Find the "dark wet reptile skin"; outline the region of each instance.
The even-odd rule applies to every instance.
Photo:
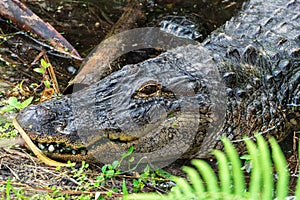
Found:
[[[206,157],[213,147],[220,148],[219,135],[225,135],[232,140],[242,152],[243,146],[239,141],[244,135],[252,137],[257,131],[267,137],[274,136],[280,140],[290,133],[300,130],[300,31],[300,1],[272,0],[265,1],[254,0],[247,3],[244,8],[239,14],[213,33],[203,44],[213,58],[226,85],[227,105],[223,105],[226,109],[226,118],[222,129],[213,136],[206,136],[206,126],[209,120],[208,109],[210,103],[205,86],[204,76],[194,71],[193,67],[187,66],[180,60],[176,60],[174,53],[182,52],[185,48],[180,48],[171,52],[167,52],[154,59],[148,60],[140,64],[126,66],[89,87],[73,94],[72,101],[68,95],[26,108],[18,115],[17,120],[33,140],[43,143],[47,142],[62,143],[75,149],[83,145],[78,137],[76,126],[88,132],[86,140],[99,132],[99,138],[94,138],[94,143],[89,145],[97,145],[101,138],[106,137],[110,142],[96,147],[97,152],[107,148],[113,150],[123,147],[135,146],[136,152],[151,152],[171,142],[176,147],[168,152],[160,151],[162,155],[172,155],[179,151],[185,157]],[[189,127],[189,114],[179,120],[175,117],[181,110],[172,88],[190,87],[194,90],[199,109],[199,121],[197,130],[188,150],[181,152],[180,148],[185,141],[179,134],[182,123]],[[161,126],[152,130],[143,127],[152,115],[157,116],[156,104],[162,107],[170,113]],[[57,153],[49,154],[56,158],[69,159],[92,159],[89,154],[69,155]],[[125,126],[138,126],[145,132],[143,136],[122,131]],[[148,74],[170,79],[169,85],[165,86],[154,80],[147,80]],[[185,53],[192,58],[197,55],[191,51]],[[208,143],[203,146],[203,140],[207,137],[211,137]],[[82,113],[81,121],[76,121],[76,117]],[[118,101],[119,93],[125,101]],[[180,126],[171,126],[176,122]],[[116,101],[119,106],[112,106]],[[127,121],[129,115],[133,120]],[[182,132],[189,133],[188,128]],[[121,79],[123,84],[118,84]]]

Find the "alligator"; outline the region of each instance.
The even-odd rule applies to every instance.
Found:
[[[164,160],[166,165],[179,158],[207,158],[213,148],[222,149],[221,136],[229,137],[240,153],[245,150],[244,137],[254,138],[255,134],[261,134],[265,137],[273,136],[279,141],[291,133],[300,130],[300,26],[300,2],[296,0],[250,0],[244,4],[238,15],[216,30],[200,44],[179,47],[137,64],[127,65],[103,78],[96,83],[76,92],[35,105],[30,106],[21,111],[16,119],[34,143],[51,158],[66,160],[86,160],[106,163],[114,160],[114,155],[133,147],[137,156],[136,160],[146,158],[147,162],[160,162]],[[217,76],[212,79],[207,78],[215,67],[221,79],[219,82]],[[212,90],[215,86],[221,91],[216,95]]]

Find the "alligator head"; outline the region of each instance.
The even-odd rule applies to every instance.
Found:
[[[119,158],[129,147],[134,146],[136,160],[146,158],[147,162],[152,161],[173,161],[185,153],[190,154],[190,150],[197,136],[198,150],[201,150],[199,144],[204,143],[205,136],[208,143],[202,152],[209,152],[216,142],[220,134],[212,134],[216,141],[206,136],[208,131],[215,131],[214,122],[222,122],[225,115],[225,105],[220,106],[219,111],[212,107],[217,102],[211,98],[211,91],[220,102],[225,104],[222,89],[222,85],[218,80],[217,68],[214,68],[214,63],[205,49],[200,46],[192,45],[188,47],[182,47],[135,65],[128,65],[104,78],[97,83],[75,93],[28,107],[21,111],[17,117],[19,123],[38,147],[46,152],[51,157],[62,159],[80,160],[85,159],[90,160],[95,157],[101,162],[111,162]]]
[[[111,162],[119,158],[130,146],[134,146],[136,162],[146,157],[149,162],[164,162],[163,166],[180,157],[206,157],[213,147],[221,148],[219,138],[223,134],[241,147],[240,142],[244,135],[251,137],[258,133],[282,139],[288,134],[300,130],[299,96],[300,92],[299,43],[298,12],[299,2],[251,0],[244,8],[241,14],[229,21],[202,43],[205,49],[198,45],[181,47],[135,65],[128,65],[102,79],[97,83],[72,94],[24,109],[16,118],[32,139],[43,149],[50,151],[49,156],[65,159],[87,159],[94,156],[101,162]],[[226,86],[226,96],[224,95],[222,83],[218,78],[219,72]]]

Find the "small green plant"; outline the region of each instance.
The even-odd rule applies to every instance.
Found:
[[[0,111],[0,112],[4,113],[5,112],[10,112],[15,110],[18,111],[24,109],[26,107],[32,102],[33,98],[34,97],[29,97],[29,98],[22,102],[21,102],[15,97],[10,97],[6,102],[7,105],[1,108]]]
[[[105,183],[105,179],[103,175],[100,175],[96,177],[94,182],[93,187],[97,188],[98,187],[103,187]]]
[[[111,178],[117,175],[121,174],[121,172],[120,167],[124,159],[125,159],[131,155],[133,151],[133,147],[130,147],[127,152],[123,154],[120,160],[117,160],[113,162],[110,164],[105,164],[102,168],[102,173],[104,174],[105,178]],[[129,165],[134,159],[134,157],[131,157],[129,160]],[[130,170],[130,166],[128,166],[129,168]]]
[[[242,166],[242,170],[244,170],[248,173],[250,173],[253,166],[252,163],[251,156],[247,154],[244,155],[240,157],[241,160],[245,160],[244,163],[243,168]]]
[[[129,194],[126,186],[126,182],[124,178],[123,180],[122,185],[122,191],[124,196],[123,197],[124,200],[127,200],[128,194]]]
[[[144,171],[142,174],[141,173],[137,179],[133,179],[132,181],[133,187],[133,192],[136,193],[142,190],[145,186],[145,182],[148,181],[152,182],[153,185],[155,185],[155,178],[152,176],[155,176],[155,173],[151,173],[150,168],[148,165],[144,170]]]
[[[71,167],[72,171],[70,172],[74,175],[72,175],[74,179],[78,182],[83,189],[88,188],[90,187],[90,183],[85,181],[87,180],[87,175],[86,173],[88,170],[89,164],[85,163],[85,161],[82,161],[82,164],[80,168],[78,169],[74,167]]]
[[[12,123],[7,122],[5,123],[0,123],[0,138],[12,138],[18,135],[18,133],[16,129],[14,129],[14,127]]]
[[[6,200],[14,199],[12,198],[11,197],[13,193],[17,199],[23,199],[23,190],[18,190],[14,188],[11,184],[11,180],[9,179],[8,179],[5,186],[5,190]]]
[[[89,171],[89,165],[84,161],[82,161],[82,164],[80,168],[71,167],[72,179],[73,177],[78,184],[79,184],[78,189],[87,191],[96,189],[96,188],[105,186],[106,179],[107,180],[113,178],[122,173],[124,173],[120,170],[120,166],[123,160],[129,156],[130,156],[133,151],[133,150],[132,146],[127,152],[123,154],[120,160],[115,161],[110,164],[105,164],[101,169],[102,173],[95,177],[93,181],[88,181],[88,177],[87,173],[91,172]],[[110,190],[105,193],[107,197],[111,196],[114,192],[118,192],[118,190],[111,188]],[[82,195],[79,199],[91,198],[90,195]],[[126,190],[126,184],[122,186],[123,192],[124,190],[124,186]],[[103,199],[104,197],[100,195],[98,199]],[[56,170],[60,171],[60,167],[57,167]]]
[[[133,179],[133,192],[136,193],[143,189],[145,186],[145,185],[141,178],[137,179]]]
[[[43,84],[44,84],[46,88],[50,88],[51,87],[51,83],[50,82],[46,77],[46,70],[51,64],[46,62],[44,59],[41,59],[41,63],[40,61],[41,67],[35,68],[33,69],[34,71],[43,75]]]
[[[107,178],[111,178],[121,173],[120,169],[118,169],[118,168],[120,164],[120,162],[116,160],[115,162],[114,160],[114,162],[110,164],[106,164],[101,168],[102,172],[105,176]]]
[[[236,150],[228,138],[223,138],[225,153],[216,149],[213,153],[216,157],[218,164],[218,177],[208,163],[202,160],[193,160],[192,163],[195,167],[183,167],[183,169],[187,174],[190,183],[185,179],[177,177],[173,178],[176,183],[176,187],[172,188],[171,192],[166,195],[156,193],[132,194],[125,198],[130,199],[168,199],[172,200],[179,199],[203,199],[207,200],[212,199],[251,199],[255,200],[259,199],[266,200],[270,200],[274,199],[283,200],[288,196],[289,175],[286,160],[278,144],[274,138],[269,139],[270,148],[262,136],[257,136],[257,141],[256,145],[252,140],[245,140],[249,154],[246,160],[251,160],[252,166],[249,185],[246,184],[245,177],[242,169],[241,160],[238,155]],[[300,199],[300,181],[297,181],[295,196]],[[274,177],[275,171],[277,176],[276,181]]]

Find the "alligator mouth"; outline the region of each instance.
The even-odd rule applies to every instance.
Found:
[[[34,144],[44,153],[49,153],[65,154],[77,156],[75,155],[80,155],[82,156],[87,155],[87,150],[85,147],[73,148],[70,146],[68,146],[64,143],[57,143],[53,142],[49,143],[42,143],[37,141],[33,141]]]
[[[34,144],[30,138],[23,129],[15,118],[13,121],[13,123],[15,127],[19,132],[22,137],[27,144],[28,146],[37,157],[43,162],[48,165],[53,166],[71,166],[75,164],[71,163],[62,163],[51,159],[44,155],[42,151]]]

